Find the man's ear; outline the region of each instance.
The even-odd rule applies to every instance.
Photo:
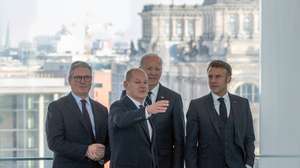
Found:
[[[228,84],[229,82],[230,84],[231,78],[231,76],[227,76],[227,80],[226,78]]]
[[[126,89],[128,85],[128,82],[127,81],[123,81],[123,87]]]

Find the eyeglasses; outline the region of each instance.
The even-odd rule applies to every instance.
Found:
[[[81,82],[82,80],[87,82],[91,81],[92,77],[93,76],[89,76],[87,75],[85,76],[73,76],[72,78],[77,82]]]

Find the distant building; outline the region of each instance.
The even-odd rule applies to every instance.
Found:
[[[52,101],[64,95],[68,90],[64,75],[55,75],[50,73],[39,71],[38,68],[32,67],[26,67],[18,64],[15,61],[10,63],[6,61],[9,65],[3,66],[3,61],[0,72],[1,81],[0,86],[0,153],[1,157],[39,157],[50,156],[51,154],[47,146],[45,134],[45,118],[48,104]],[[19,162],[13,162],[5,163],[5,167],[36,168],[45,166],[46,162],[29,161],[25,163]],[[0,167],[4,166],[1,162]]]

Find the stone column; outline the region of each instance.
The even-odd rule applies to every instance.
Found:
[[[45,155],[45,122],[45,110],[44,103],[45,105],[44,95],[40,95],[39,97],[38,108],[38,144],[38,156],[40,157],[44,157]],[[44,161],[40,161],[39,163],[39,167],[42,168],[44,168]]]

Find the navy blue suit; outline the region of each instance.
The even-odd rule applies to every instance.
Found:
[[[226,122],[225,134],[221,135],[220,119],[215,109],[212,94],[207,95],[191,101],[187,114],[186,141],[186,168],[225,168],[224,163],[226,163],[229,168],[244,168],[246,164],[253,166],[254,160],[254,142],[255,138],[254,134],[252,117],[248,100],[244,98],[235,95],[229,94],[230,104],[230,115]]]
[[[49,148],[54,152],[53,168],[88,168],[95,167],[95,163],[99,167],[103,167],[103,165],[96,163],[85,156],[88,146],[93,143],[100,143],[106,146],[105,156],[104,160],[106,161],[109,160],[110,151],[109,149],[108,126],[108,115],[107,108],[97,102],[90,99],[91,104],[94,117],[95,129],[96,137],[90,134],[90,131],[86,125],[82,114],[74,98],[71,93],[70,94],[50,103],[48,107],[48,110],[46,122],[46,132],[48,144]]]
[[[160,83],[157,96],[156,101],[161,100],[169,100],[169,106],[166,112],[153,115],[150,119],[152,122],[157,134],[156,139],[156,144],[158,164],[160,168],[184,168],[184,136],[185,138],[184,129],[184,119],[183,106],[181,96],[177,93],[169,89],[161,84]],[[123,97],[127,94],[123,90],[121,97]]]
[[[109,113],[109,130],[111,150],[111,155],[110,168],[156,168],[157,164],[156,162],[155,147],[155,129],[152,129],[152,137],[150,141],[150,139],[146,124],[145,109],[144,107],[140,108],[137,107],[128,96],[123,96],[120,100],[116,101],[111,105]]]

